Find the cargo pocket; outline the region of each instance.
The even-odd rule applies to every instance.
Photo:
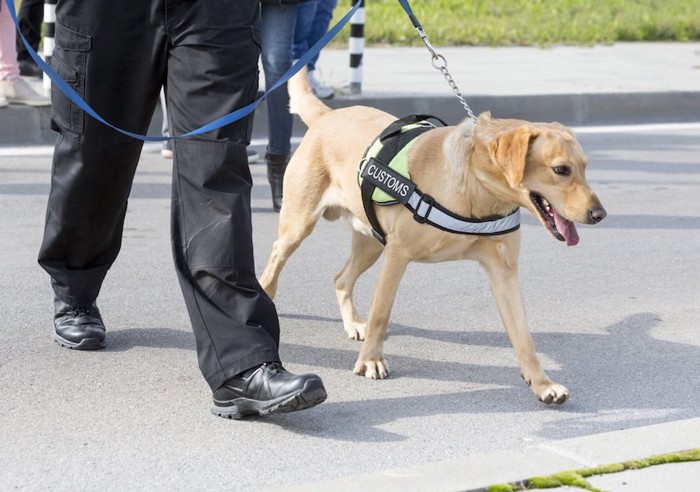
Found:
[[[50,61],[50,65],[56,72],[82,99],[85,95],[85,75],[88,53],[91,48],[91,37],[65,27],[56,22],[55,29],[55,48]],[[55,82],[51,87],[52,95],[52,104],[51,117],[59,127],[81,134],[84,126],[84,111],[60,90]]]

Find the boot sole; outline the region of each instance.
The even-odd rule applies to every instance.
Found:
[[[104,340],[100,341],[99,339],[93,338],[87,338],[82,340],[78,343],[70,341],[66,339],[55,333],[54,334],[54,339],[57,344],[63,347],[76,350],[98,350],[106,348],[106,343]]]
[[[319,404],[326,400],[327,394],[321,380],[312,380],[306,382],[303,388],[296,392],[279,397],[275,399],[262,401],[243,397],[232,400],[225,406],[220,406],[215,404],[211,410],[213,414],[223,418],[238,420],[245,418],[246,416],[257,415],[262,416],[277,413],[287,413],[310,408]]]

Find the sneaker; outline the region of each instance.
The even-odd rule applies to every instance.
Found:
[[[98,308],[94,302],[89,305],[77,307],[69,305],[55,297],[54,338],[59,345],[67,348],[81,350],[97,350],[105,347],[105,327]]]
[[[257,163],[259,161],[260,157],[258,153],[250,148],[247,148],[247,153],[248,163],[251,164]]]
[[[166,159],[173,159],[172,140],[166,140],[168,141],[164,141],[161,150],[161,156]]]
[[[333,97],[334,93],[333,89],[325,85],[316,78],[314,70],[308,72],[308,78],[309,84],[313,91],[316,96],[320,99],[329,99]]]
[[[224,418],[235,419],[241,419],[248,415],[264,415],[296,411],[312,407],[326,400],[327,394],[321,380],[317,375],[311,374],[296,376],[286,371],[279,362],[269,362],[248,370],[230,379],[219,388],[213,392],[213,398],[214,406],[211,413]]]
[[[20,74],[22,76],[35,77],[39,78],[43,77],[43,72],[41,68],[31,59],[25,59],[18,62]]]
[[[0,97],[4,96],[9,103],[16,104],[21,104],[38,107],[41,106],[49,106],[51,103],[50,99],[37,93],[26,80],[21,78],[14,80],[0,80]]]

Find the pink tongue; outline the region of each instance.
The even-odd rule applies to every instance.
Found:
[[[579,237],[574,223],[565,219],[553,209],[551,211],[553,214],[557,230],[565,239],[567,246],[575,246],[579,241]]]

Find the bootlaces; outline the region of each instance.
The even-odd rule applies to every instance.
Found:
[[[91,306],[82,306],[78,307],[73,308],[73,314],[76,318],[77,317],[89,316],[91,311]]]
[[[285,372],[286,372],[281,363],[277,362],[267,362],[262,364],[262,367],[266,368],[271,372],[278,374]]]

